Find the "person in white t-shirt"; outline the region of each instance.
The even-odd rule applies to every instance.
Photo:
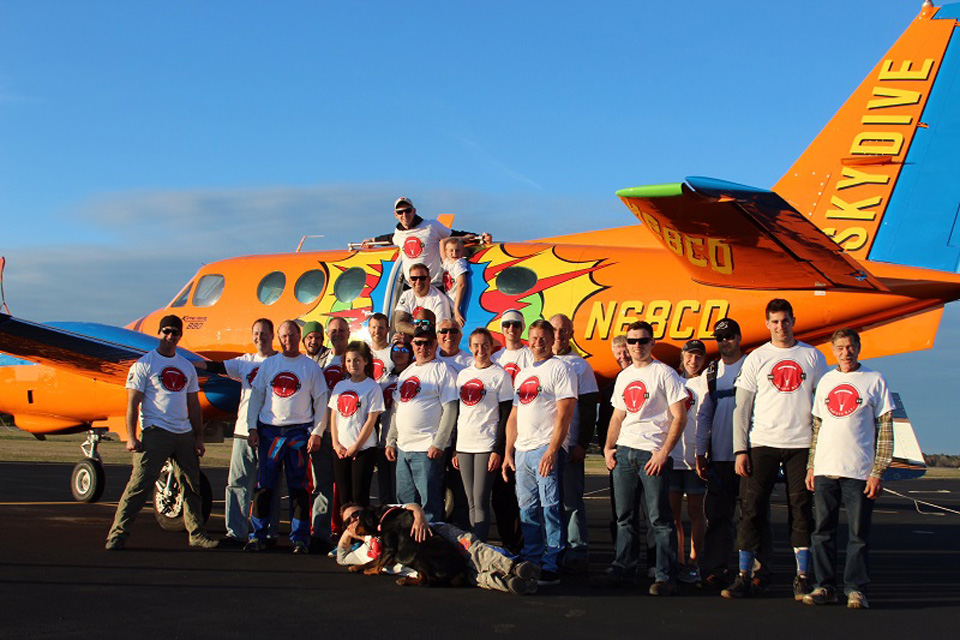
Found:
[[[394,408],[387,440],[386,455],[388,459],[397,461],[397,497],[400,502],[421,504],[430,522],[443,520],[444,507],[443,490],[445,451],[450,442],[456,422],[458,396],[455,377],[449,367],[436,359],[437,339],[434,329],[416,328],[412,342],[416,361],[400,374],[394,397]]]
[[[365,247],[374,242],[391,244],[400,248],[400,257],[404,275],[409,282],[410,268],[415,263],[424,263],[436,279],[436,284],[440,285],[442,274],[442,260],[439,244],[441,239],[451,236],[458,236],[473,240],[478,236],[470,232],[452,230],[435,220],[425,220],[419,216],[409,197],[399,197],[394,204],[394,213],[398,222],[394,232],[367,239],[364,243]],[[485,244],[493,242],[489,233],[482,233],[479,240]]]
[[[595,431],[599,390],[594,372],[590,364],[573,349],[574,326],[572,320],[564,314],[557,314],[549,319],[555,333],[553,353],[570,367],[577,379],[577,402],[573,412],[566,440],[568,455],[564,468],[563,485],[564,514],[567,530],[567,546],[563,560],[564,570],[570,573],[586,573],[589,569],[589,541],[586,509],[583,496],[585,485],[585,461],[586,451]]]
[[[490,361],[493,339],[486,328],[477,328],[470,335],[470,349],[473,356],[472,364],[458,372],[457,383],[460,399],[454,465],[460,472],[468,504],[470,526],[474,534],[482,541],[487,541],[490,520],[489,505],[494,476],[500,471],[506,436],[506,422],[512,407],[513,393],[512,380],[504,370]]]
[[[848,608],[869,608],[864,589],[869,582],[868,565],[869,540],[873,506],[881,492],[883,474],[891,462],[893,449],[893,414],[895,404],[883,375],[860,364],[858,360],[861,346],[859,333],[849,327],[835,331],[831,339],[833,353],[839,366],[825,374],[817,386],[813,411],[813,435],[809,452],[806,487],[813,492],[816,527],[812,535],[812,554],[817,587],[803,599],[805,604],[829,604],[837,602],[836,550],[840,505],[846,510],[849,532],[843,581]]]
[[[563,519],[562,484],[563,468],[566,456],[565,442],[572,414],[576,404],[576,377],[567,364],[553,355],[554,329],[547,320],[537,320],[530,325],[529,340],[534,362],[520,371],[515,380],[513,406],[508,422],[503,469],[515,471],[524,541],[521,558],[540,564],[542,571],[540,585],[559,585],[561,556],[566,545],[566,530]]]
[[[441,252],[444,257],[442,266],[443,270],[442,281],[443,289],[450,299],[453,308],[454,318],[461,327],[465,325],[465,312],[468,289],[469,263],[464,257],[464,244],[462,238],[456,237],[451,237],[440,241]]]
[[[390,355],[392,346],[389,340],[389,319],[384,313],[376,312],[371,315],[368,322],[368,330],[370,337],[369,344],[373,359],[373,377],[378,383],[390,373],[392,366]]]
[[[813,393],[820,378],[826,371],[826,360],[819,350],[794,338],[795,319],[791,304],[785,299],[773,299],[766,306],[766,324],[772,339],[746,356],[736,383],[736,408],[734,414],[734,436],[735,469],[740,478],[740,518],[738,526],[739,572],[733,584],[720,593],[725,598],[740,598],[754,595],[752,576],[756,556],[769,523],[769,506],[770,496],[782,465],[786,481],[791,527],[791,543],[794,548],[797,570],[793,585],[795,600],[800,601],[809,593],[810,535],[813,525],[811,496],[804,483],[811,436]]]
[[[453,441],[445,452],[445,484],[447,492],[452,499],[452,508],[447,516],[447,521],[465,529],[470,528],[470,508],[468,498],[460,472],[454,465],[454,459],[456,452]],[[439,350],[437,358],[449,367],[455,379],[461,371],[472,364],[473,360],[469,353],[460,349],[460,344],[462,333],[460,325],[454,319],[447,319],[439,322],[437,328]]]
[[[411,288],[402,293],[395,309],[395,322],[397,313],[405,312],[415,317],[420,309],[425,309],[432,311],[438,321],[453,319],[453,309],[449,298],[435,286],[430,283],[430,272],[426,265],[418,263],[410,267],[410,276]]]
[[[241,383],[241,392],[234,431],[231,457],[225,493],[225,514],[226,536],[219,541],[222,547],[243,547],[248,540],[250,528],[249,514],[256,481],[257,458],[255,450],[248,444],[247,409],[251,386],[262,361],[277,352],[273,347],[274,331],[273,322],[267,318],[260,318],[252,324],[252,341],[258,351],[222,362],[210,361],[201,361],[193,363],[197,369],[227,376]],[[279,519],[279,492],[275,492],[268,539],[276,538]]]
[[[181,484],[183,496],[183,517],[191,546],[202,548],[217,548],[218,541],[211,539],[204,529],[201,505],[199,457],[204,455],[202,414],[198,396],[199,386],[195,367],[175,350],[183,333],[183,322],[177,315],[167,315],[159,321],[160,342],[157,348],[147,353],[131,366],[126,382],[127,394],[126,424],[128,436],[126,450],[134,454],[133,470],[117,508],[115,518],[107,538],[105,549],[115,551],[123,550],[135,517],[153,493],[153,488],[167,459],[171,457],[181,470],[178,480]],[[140,439],[137,435],[138,421],[141,428]]]
[[[696,474],[696,444],[698,411],[708,391],[706,376],[700,375],[706,363],[705,345],[700,339],[687,340],[681,350],[681,364],[679,373],[683,379],[688,397],[686,401],[687,420],[682,437],[672,451],[673,468],[670,474],[670,502],[677,534],[678,545],[679,581],[688,584],[700,583],[699,557],[702,552],[706,522],[704,514],[704,498],[707,483]],[[687,511],[690,522],[690,554],[685,557],[686,542],[682,518],[682,509],[684,494],[687,498]]]
[[[515,473],[511,470],[506,470],[495,476],[491,497],[491,506],[496,518],[498,532],[504,547],[517,554],[522,550],[523,538],[519,506],[517,500]],[[524,323],[523,315],[517,309],[509,309],[502,314],[500,324],[504,347],[493,354],[491,358],[492,362],[501,366],[511,376],[511,381],[515,381],[517,375],[521,369],[533,363],[533,357],[529,348],[523,343]]]
[[[382,389],[373,378],[372,354],[364,341],[354,341],[347,346],[343,359],[345,370],[349,377],[337,383],[332,392],[328,406],[330,410],[330,430],[333,449],[337,457],[333,462],[335,482],[341,502],[351,501],[362,506],[368,506],[371,485],[376,458],[377,435],[375,429],[378,418],[384,409]]]
[[[312,435],[322,434],[326,429],[326,409],[328,393],[320,367],[311,359],[299,352],[301,332],[296,322],[289,320],[280,325],[278,335],[282,351],[263,361],[253,382],[248,406],[247,419],[249,431],[248,442],[257,449],[259,462],[257,490],[253,502],[252,529],[246,550],[257,552],[265,549],[273,493],[276,489],[281,468],[285,468],[291,506],[291,539],[294,554],[309,553],[310,527],[310,501],[306,486],[309,458],[307,454],[308,442]]]
[[[687,415],[687,391],[675,370],[653,358],[654,339],[652,326],[643,320],[630,324],[627,331],[628,348],[633,364],[618,374],[612,399],[614,411],[608,431],[604,452],[607,468],[613,471],[617,510],[617,531],[614,561],[603,575],[595,577],[592,584],[604,587],[630,587],[636,584],[638,562],[637,493],[641,492],[647,508],[648,526],[653,528],[656,545],[655,581],[648,590],[651,596],[666,596],[674,593],[677,574],[677,539],[669,498],[669,479],[672,463],[670,453],[682,437]]]
[[[473,364],[473,359],[470,354],[459,347],[462,336],[462,330],[454,319],[440,320],[437,327],[439,350],[438,359],[448,365],[453,371],[455,376],[464,369]]]

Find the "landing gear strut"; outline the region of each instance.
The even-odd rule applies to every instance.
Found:
[[[100,454],[97,450],[99,444],[107,430],[106,428],[93,428],[87,434],[87,438],[81,446],[85,459],[74,467],[71,477],[71,491],[75,500],[88,503],[97,502],[102,495],[105,485],[105,476]]]

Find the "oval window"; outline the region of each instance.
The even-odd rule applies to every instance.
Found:
[[[213,306],[220,298],[222,294],[225,282],[224,276],[217,274],[209,274],[201,277],[197,283],[193,296],[192,302],[195,307],[206,307]]]
[[[325,285],[326,275],[324,271],[319,269],[315,269],[306,272],[299,277],[295,285],[294,292],[295,298],[300,302],[306,304],[315,301],[321,294]]]
[[[280,297],[285,287],[286,277],[282,272],[276,271],[265,276],[260,282],[257,289],[257,296],[260,302],[265,305],[270,305],[276,302]]]
[[[497,289],[508,295],[519,295],[529,290],[534,287],[538,280],[536,273],[528,268],[519,266],[505,268],[497,277]]]
[[[189,282],[186,286],[173,302],[171,303],[170,307],[183,307],[186,303],[189,297],[193,282]]]
[[[338,301],[342,303],[347,303],[351,302],[359,296],[362,291],[366,281],[366,274],[362,268],[354,267],[343,272],[337,279],[334,285],[334,294]]]

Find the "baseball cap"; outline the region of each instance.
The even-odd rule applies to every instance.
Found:
[[[158,331],[162,331],[163,329],[168,327],[177,329],[181,334],[183,331],[183,323],[180,317],[171,314],[163,317],[160,321]]]
[[[713,330],[715,338],[738,336],[742,335],[739,324],[734,320],[730,318],[723,318],[715,323]]]
[[[511,309],[504,312],[501,317],[501,325],[506,322],[512,321],[519,322],[525,326],[524,317],[517,309]]]
[[[415,208],[411,200],[407,197],[400,197],[395,201],[394,210],[402,204],[408,205],[412,208]]]
[[[701,340],[697,339],[693,339],[687,341],[682,348],[682,352],[696,352],[705,353],[706,350],[705,345]]]
[[[436,341],[437,337],[435,332],[432,326],[425,326],[421,325],[416,327],[413,337],[414,339],[419,338],[427,338],[431,340]]]
[[[314,321],[305,322],[302,328],[302,334],[305,338],[309,334],[315,332],[319,332],[323,335],[323,327],[320,322]]]

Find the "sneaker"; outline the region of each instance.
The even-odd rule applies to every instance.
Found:
[[[189,546],[194,548],[207,549],[215,549],[219,547],[219,541],[202,534],[195,536],[190,539]]]
[[[860,591],[851,591],[847,596],[847,609],[868,609],[869,605],[866,596]]]
[[[633,588],[637,586],[637,581],[628,576],[612,572],[609,569],[602,574],[591,577],[590,582],[591,586],[598,588]]]
[[[244,547],[244,551],[251,552],[263,552],[266,548],[266,542],[258,538],[251,538]]]
[[[243,548],[246,543],[242,540],[232,536],[223,536],[219,541],[219,547],[224,548]]]
[[[763,596],[768,589],[770,584],[769,575],[757,575],[755,574],[751,581],[752,595],[757,596]]]
[[[676,590],[675,583],[662,581],[655,581],[650,587],[648,593],[652,596],[671,596]]]
[[[810,594],[812,590],[809,583],[807,576],[798,574],[793,581],[793,592],[795,601],[802,602],[806,596]]]
[[[696,585],[698,589],[717,591],[721,590],[725,585],[729,585],[731,582],[728,572],[722,570],[709,574]]]
[[[817,605],[834,604],[838,602],[838,597],[835,589],[831,587],[818,587],[802,598],[802,603],[809,605]]]
[[[732,599],[746,598],[754,595],[752,582],[750,578],[742,574],[738,573],[733,583],[721,591],[721,596],[725,598]]]
[[[559,585],[561,581],[561,578],[559,573],[551,571],[541,570],[541,575],[537,582],[538,586],[548,586]]]
[[[115,536],[107,540],[105,545],[105,549],[111,551],[119,551],[125,549],[125,539],[119,536]]]
[[[701,576],[699,568],[697,565],[686,565],[679,570],[677,581],[687,584],[699,584],[701,580]]]
[[[514,575],[510,575],[506,577],[506,584],[510,593],[521,596],[535,594],[538,587],[538,580],[533,578],[524,578]]]
[[[309,554],[309,549],[308,545],[304,542],[300,541],[293,542],[292,554],[305,555]]]
[[[528,579],[538,580],[541,575],[541,569],[539,565],[533,562],[527,561],[520,561],[515,563],[511,569],[511,574],[522,579]]]

